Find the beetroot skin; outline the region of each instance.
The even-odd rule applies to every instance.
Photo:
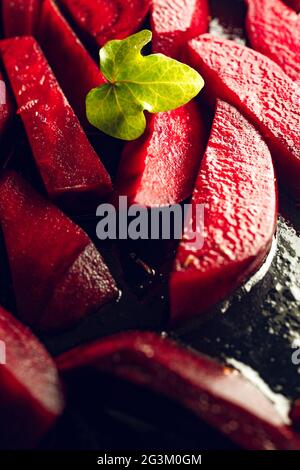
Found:
[[[104,167],[90,144],[73,111],[62,92],[43,54],[35,40],[30,37],[22,37],[0,42],[0,50],[9,80],[12,86],[19,109],[18,111],[23,121],[37,166],[49,196],[67,208],[72,211],[82,208],[92,210],[112,189],[110,178]]]
[[[163,53],[171,57],[176,58],[180,57],[182,47],[185,42],[208,31],[209,21],[208,0],[176,0],[175,2],[170,0],[152,0],[151,5],[151,27],[153,34],[153,51]]]
[[[59,0],[60,4],[71,18],[80,32],[83,38],[100,47],[102,47],[108,41],[112,39],[122,39],[137,31],[142,24],[149,10],[151,0]]]
[[[188,104],[173,111],[151,115],[149,119],[146,132],[140,139],[125,145],[120,164],[116,184],[116,194],[126,195],[131,203],[135,203],[151,207],[159,205],[168,205],[180,203],[191,195],[199,166],[205,147],[206,137],[205,126],[201,115],[196,103],[193,101]]]
[[[58,209],[39,195],[15,173],[11,172],[4,175],[0,181],[0,221],[4,235],[17,304],[19,316],[27,323],[45,330],[68,327],[86,315],[95,311],[104,304],[116,298],[118,293],[115,283],[102,258],[87,235]]]
[[[249,449],[300,449],[300,437],[286,424],[286,420],[279,415],[275,407],[260,391],[235,370],[221,365],[211,359],[180,347],[168,339],[164,339],[153,333],[125,333],[75,349],[60,356],[57,360],[59,370],[68,378],[68,374],[77,374],[80,382],[80,371],[84,368],[91,368],[120,377],[170,397],[191,410],[202,419],[217,428],[235,442]]]
[[[281,0],[247,0],[248,6],[248,11],[246,24],[248,37],[251,45],[254,49],[269,57],[280,65],[285,72],[292,79],[300,84],[300,17],[294,10],[290,8]]]
[[[2,14],[4,33],[5,37],[9,37],[25,35],[33,35],[35,30],[36,22],[38,21],[40,8],[43,0],[2,0]]]
[[[254,273],[261,264],[270,249],[277,218],[277,198],[272,160],[267,146],[257,131],[236,109],[224,102],[219,101],[217,107],[209,142],[201,165],[192,200],[193,213],[187,216],[184,237],[178,249],[174,267],[170,280],[171,320],[181,320],[202,313],[234,291],[250,274]],[[204,232],[204,246],[193,246],[187,241],[194,238],[191,231],[198,225],[198,233]],[[205,204],[204,230],[198,223],[196,210],[197,204]]]
[[[105,78],[101,73],[99,67],[94,61],[64,18],[53,0],[44,0],[41,14],[38,26],[37,38],[66,96],[81,122],[85,127],[89,124],[86,118],[85,100],[87,93],[92,89],[106,82]]]
[[[55,365],[45,349],[33,335],[33,334],[0,306],[0,337],[1,345],[5,344],[6,360],[4,364],[0,363],[0,418],[1,422],[0,439],[2,448],[22,448],[33,447],[51,427],[62,412],[64,403],[60,382]]]
[[[205,78],[207,95],[213,98],[219,97],[234,105],[252,121],[265,138],[271,149],[275,158],[279,176],[290,193],[296,200],[300,200],[300,106],[300,87],[285,74],[280,67],[267,57],[244,46],[225,39],[216,38],[207,34],[189,42],[188,51],[188,60]]]

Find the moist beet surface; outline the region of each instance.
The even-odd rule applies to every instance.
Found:
[[[224,363],[228,363],[238,368],[254,382],[259,383],[256,373],[280,401],[281,395],[290,401],[300,397],[300,369],[291,362],[294,341],[298,339],[300,345],[300,234],[300,223],[299,210],[280,189],[280,216],[277,234],[277,250],[267,274],[250,289],[249,282],[228,300],[215,308],[205,319],[198,319],[168,333],[183,343]],[[218,432],[198,420],[189,412],[164,398],[117,379],[87,372],[79,379],[88,385],[76,391],[76,381],[65,413],[57,425],[41,444],[41,448],[102,449],[208,449],[237,448]],[[104,257],[122,292],[119,302],[108,305],[73,329],[54,336],[45,336],[41,338],[52,354],[56,355],[77,345],[118,332],[133,329],[161,331],[166,330],[168,317],[167,276],[175,254],[176,242],[137,242],[101,243],[95,239],[96,219],[91,216],[74,218],[90,235]],[[243,0],[211,0],[211,33],[247,44],[244,31],[245,9]],[[97,131],[89,133],[89,137],[111,174],[115,174],[122,147],[122,143],[101,135]],[[14,159],[8,162],[8,167],[24,167],[24,159],[28,162],[25,148],[29,149],[20,121],[15,140]],[[7,265],[2,262],[0,268],[1,279],[7,279],[7,283],[1,285],[1,303],[11,311],[15,309]],[[27,164],[24,174],[39,190],[41,186],[33,164]],[[150,266],[151,270],[145,270],[145,263]]]

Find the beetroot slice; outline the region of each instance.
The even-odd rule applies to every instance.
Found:
[[[57,418],[62,412],[64,404],[60,382],[55,365],[47,352],[34,335],[0,306],[0,330],[1,352],[5,352],[6,358],[1,353],[1,362],[6,359],[5,363],[0,365],[0,413],[1,427],[0,431],[1,447],[6,448],[16,448],[31,447],[35,445],[54,423]]]
[[[12,172],[4,175],[0,181],[0,221],[4,235],[13,282],[19,316],[27,323],[43,329],[50,329],[67,327],[86,315],[93,312],[118,295],[116,285],[100,255],[85,232],[64,215],[61,211],[40,196],[23,180],[16,174]]]
[[[234,105],[250,119],[262,133],[274,154],[278,170],[278,175],[284,183],[287,189],[294,198],[300,200],[300,106],[300,87],[285,74],[280,67],[267,57],[244,46],[228,40],[216,38],[207,34],[189,42],[188,51],[189,62],[203,75],[206,82],[206,91],[212,97],[218,96]]]
[[[195,102],[190,103],[173,111],[151,115],[148,122],[147,130],[143,136],[136,141],[126,144],[120,163],[116,184],[116,194],[128,196],[130,202],[148,206],[167,205],[178,203],[189,197],[192,193],[195,180],[205,146],[206,135],[203,120]]]
[[[248,37],[251,45],[254,49],[269,57],[280,65],[287,75],[300,84],[300,17],[295,11],[290,8],[281,0],[247,0],[248,4],[248,11],[246,24]]]
[[[153,32],[153,51],[163,53],[171,57],[178,58],[181,54],[181,49],[185,42],[195,37],[208,31],[209,21],[208,0],[177,0],[173,2],[169,0],[152,0],[151,7],[151,28]]]
[[[81,122],[85,126],[89,125],[86,118],[85,100],[87,93],[92,89],[101,85],[106,81],[99,68],[81,43],[78,38],[60,12],[53,0],[44,0],[42,10],[38,26],[37,38],[66,96]]]
[[[5,37],[9,37],[25,35],[33,35],[35,29],[36,23],[39,17],[39,11],[43,0],[2,0],[2,13],[4,32]]]
[[[150,0],[60,0],[60,3],[72,19],[85,39],[90,40],[98,46],[102,46],[108,41],[112,39],[122,39],[137,31],[147,15],[150,5]]]
[[[185,319],[202,313],[234,291],[248,276],[256,271],[266,256],[271,246],[277,215],[277,198],[272,160],[267,146],[255,128],[234,108],[219,100],[217,107],[211,134],[196,183],[192,200],[192,210],[187,217],[184,237],[179,247],[170,281],[171,320]],[[196,210],[198,204],[205,204],[204,231],[200,224]],[[204,245],[199,237],[198,245],[187,240],[193,240],[192,231],[197,227],[198,234],[204,234]]]
[[[79,347],[57,358],[58,369],[68,378],[68,374],[78,373],[79,378],[81,368],[93,368],[125,379],[170,397],[191,410],[202,419],[218,429],[240,445],[250,449],[285,449],[300,448],[300,437],[291,430],[272,404],[261,392],[235,370],[225,367],[206,357],[180,347],[168,339],[164,339],[153,333],[139,333],[122,334]]]
[[[8,76],[12,86],[19,109],[29,140],[34,155],[35,161],[47,191],[50,197],[73,211],[79,208],[92,209],[99,203],[100,199],[107,195],[112,189],[109,176],[89,142],[74,113],[62,92],[44,56],[35,40],[30,37],[22,37],[0,42],[0,50]]]

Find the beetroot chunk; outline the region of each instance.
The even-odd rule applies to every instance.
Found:
[[[159,205],[169,205],[178,203],[189,197],[192,193],[195,180],[205,145],[205,127],[196,103],[192,101],[185,106],[169,112],[152,115],[149,119],[146,132],[141,138],[136,141],[126,144],[120,163],[116,185],[116,194],[126,195],[131,203],[135,203],[151,207]]]
[[[268,58],[246,47],[228,40],[216,38],[207,34],[189,42],[188,53],[190,63],[199,70],[206,80],[206,91],[213,97],[217,96],[233,104],[251,120],[261,132],[270,146],[275,158],[278,169],[278,175],[282,180],[290,193],[295,199],[300,200],[300,107],[300,87],[289,78],[278,65]]]
[[[147,15],[150,5],[150,0],[60,0],[60,3],[64,8],[78,28],[85,39],[90,40],[96,45],[101,47],[108,41],[112,39],[122,39],[137,31]]]
[[[79,347],[60,356],[57,360],[58,367],[66,377],[78,373],[84,368],[91,368],[120,377],[164,395],[178,402],[194,412],[198,416],[247,449],[298,449],[300,445],[300,437],[286,424],[287,420],[279,414],[270,401],[253,385],[235,370],[224,366],[204,356],[178,346],[172,341],[164,339],[153,333],[126,333]]]
[[[4,32],[5,37],[9,37],[25,35],[33,35],[35,29],[36,23],[38,19],[40,7],[43,0],[2,0],[2,13]]]
[[[60,12],[53,0],[44,0],[42,10],[38,26],[37,38],[66,96],[81,122],[85,127],[88,123],[86,118],[85,99],[88,92],[92,89],[101,85],[106,81],[99,68],[81,43],[78,38]]]
[[[19,109],[29,140],[37,166],[49,196],[71,210],[81,208],[90,209],[99,202],[100,198],[106,196],[112,189],[109,176],[89,142],[74,113],[62,92],[44,56],[35,40],[30,37],[23,37],[0,42],[0,49],[5,67],[12,86]]]
[[[248,4],[248,12],[246,24],[248,37],[251,45],[254,49],[269,57],[273,60],[278,63],[290,78],[296,81],[300,84],[300,17],[295,11],[290,8],[281,0],[247,0]]]
[[[2,448],[16,448],[33,447],[49,429],[63,410],[64,402],[60,383],[56,368],[52,360],[44,348],[30,331],[0,306],[0,342],[1,358],[0,365],[0,418],[1,422],[0,439]]]
[[[205,311],[234,291],[250,274],[254,273],[261,264],[270,249],[275,228],[277,212],[277,201],[272,160],[267,146],[255,128],[234,108],[224,102],[218,102],[210,138],[200,169],[192,201],[192,213],[188,214],[184,236],[178,250],[173,271],[170,280],[171,320],[186,319]],[[197,218],[196,207],[200,204],[205,204],[204,230]],[[204,242],[199,238],[199,246],[188,241],[193,239],[192,232],[197,228],[197,235],[204,235]]]
[[[171,57],[178,58],[180,55],[182,47],[187,41],[208,31],[209,21],[209,17],[208,4],[207,0],[152,0],[151,7],[151,28],[153,32],[153,51],[163,53]]]
[[[67,327],[86,315],[93,312],[118,295],[116,285],[100,255],[85,232],[76,225],[58,209],[39,195],[15,173],[6,173],[0,181],[0,221],[4,235],[19,315],[27,323],[43,329],[62,328]]]

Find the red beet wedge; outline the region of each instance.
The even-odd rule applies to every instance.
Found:
[[[71,18],[81,33],[83,38],[93,43],[98,46],[103,46],[108,40],[115,39],[122,39],[137,31],[144,20],[148,12],[150,4],[150,0],[59,0],[59,2]]]
[[[85,99],[87,94],[91,89],[99,86],[106,82],[98,67],[86,50],[62,15],[53,0],[44,0],[42,10],[38,26],[37,38],[65,94],[84,127],[88,124],[86,118]]]
[[[267,146],[257,131],[236,109],[224,102],[219,100],[210,137],[197,180],[192,201],[192,209],[186,221],[184,237],[179,247],[170,281],[171,319],[175,320],[184,319],[202,313],[234,291],[250,274],[254,273],[261,264],[270,249],[275,228],[277,211],[277,200],[273,166],[271,156]],[[196,208],[201,204],[205,204],[204,219],[204,231]],[[196,238],[192,234],[197,229],[197,234],[204,235],[204,244],[199,236],[198,244],[188,242]]]
[[[153,32],[153,51],[163,53],[171,57],[177,58],[180,56],[182,47],[186,41],[207,32],[209,23],[209,17],[208,4],[207,0],[177,0],[173,2],[169,0],[152,0],[151,7],[151,28]]]
[[[204,77],[208,94],[213,97],[218,96],[233,104],[251,120],[261,132],[272,149],[278,169],[278,175],[294,198],[300,201],[300,87],[287,76],[278,65],[265,56],[246,47],[228,40],[216,38],[207,34],[189,42],[188,51],[189,61]]]
[[[0,42],[0,50],[6,70],[12,86],[22,119],[24,124],[37,166],[49,196],[71,210],[76,210],[80,207],[87,209],[92,209],[105,196],[111,191],[111,182],[109,176],[94,150],[91,146],[73,111],[62,92],[40,48],[34,39],[30,37],[22,37]]]
[[[9,37],[25,35],[30,35],[34,34],[36,23],[39,17],[39,10],[41,6],[42,0],[2,0],[2,13],[4,33],[6,37]]]
[[[39,195],[15,173],[6,173],[0,181],[0,220],[7,250],[19,315],[27,323],[43,329],[62,328],[70,325],[86,315],[93,312],[118,295],[116,285],[100,255],[85,232],[76,225],[58,209]]]
[[[225,367],[206,357],[184,349],[168,339],[163,339],[154,333],[126,333],[77,348],[57,358],[59,369],[67,376],[79,372],[83,368],[93,368],[128,380],[170,397],[191,410],[202,419],[218,429],[243,447],[251,449],[295,449],[300,447],[300,437],[287,425],[288,419],[280,415],[270,401],[253,385],[235,370]]]
[[[44,348],[30,331],[0,306],[0,415],[1,425],[0,432],[1,448],[16,448],[33,447],[49,429],[63,410],[63,398],[60,384],[56,368],[52,360]]]
[[[170,112],[151,115],[148,122],[147,129],[144,135],[136,141],[126,144],[120,163],[116,185],[116,193],[128,196],[130,202],[148,206],[167,205],[178,203],[189,197],[193,191],[193,187],[205,145],[205,128],[202,117],[195,102],[190,102],[189,104]]]
[[[300,17],[294,10],[290,8],[281,0],[247,0],[248,6],[248,12],[246,24],[248,37],[251,45],[254,49],[269,57],[279,64],[289,77],[300,84]]]

